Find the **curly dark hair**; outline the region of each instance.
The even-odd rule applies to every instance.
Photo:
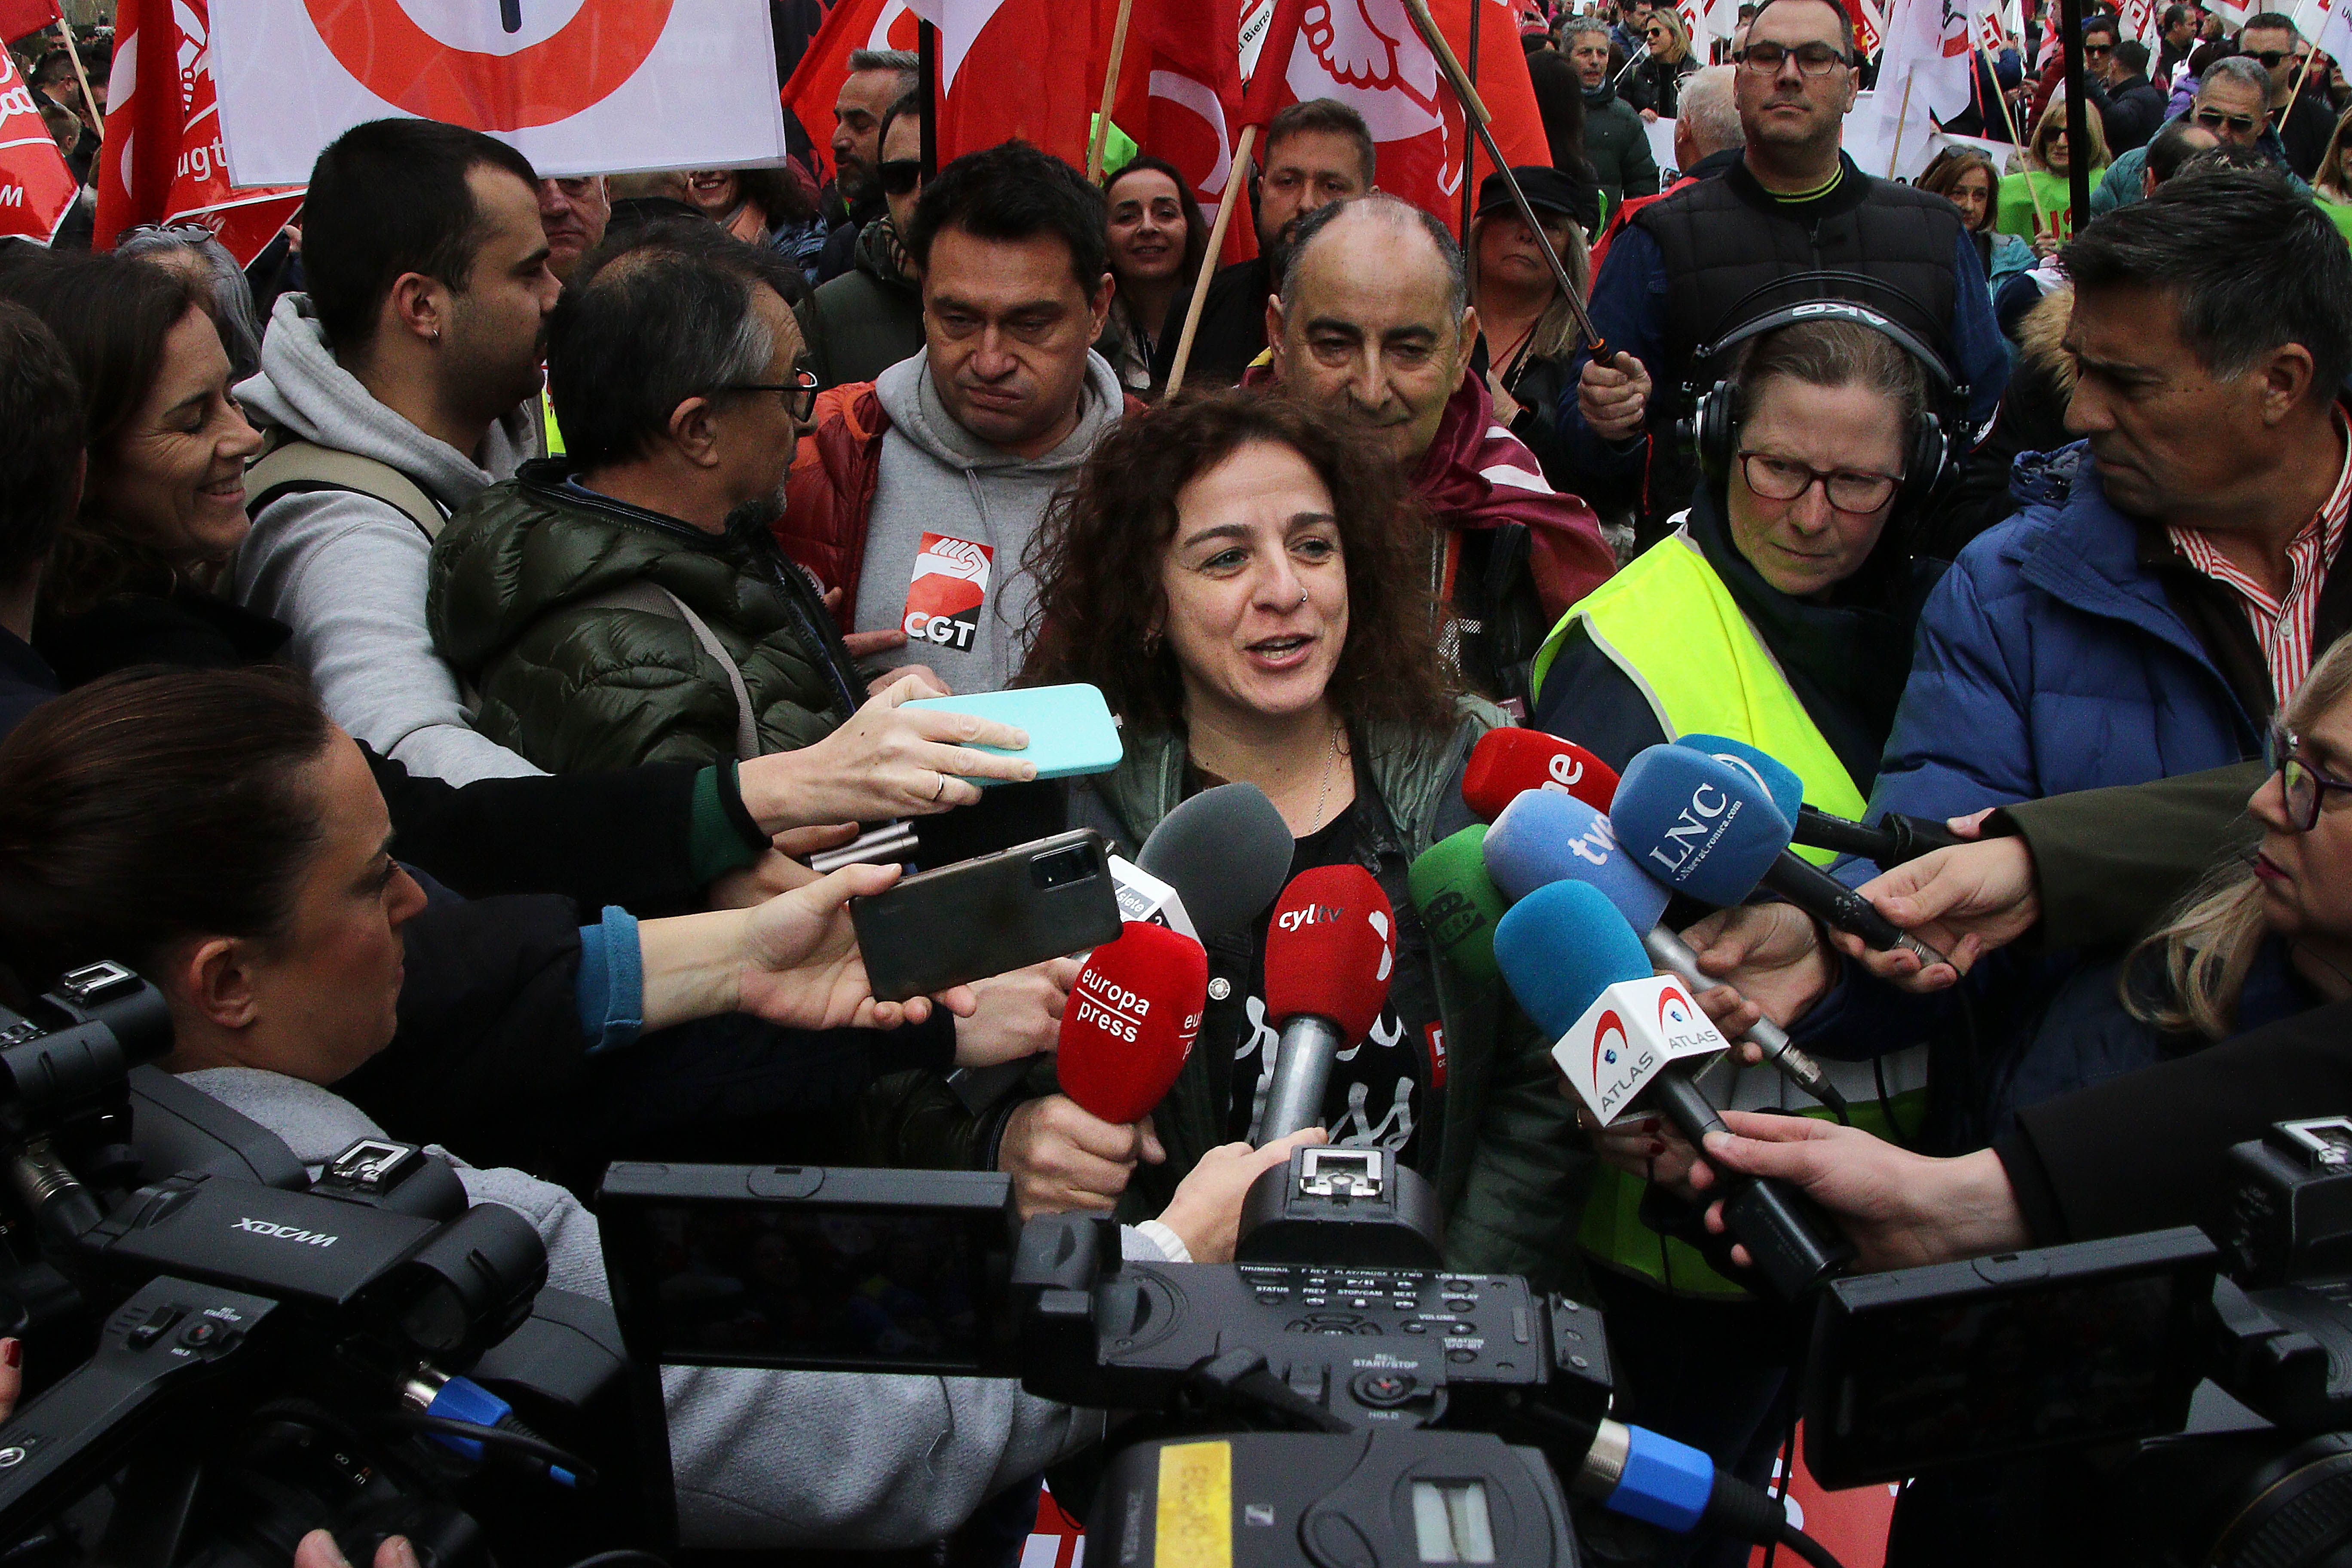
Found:
[[[1326,694],[1351,727],[1369,720],[1391,721],[1441,732],[1453,723],[1455,683],[1439,658],[1425,558],[1427,519],[1389,456],[1342,419],[1277,395],[1230,389],[1175,399],[1126,420],[1096,447],[1079,476],[1055,498],[1022,564],[1040,587],[1028,629],[1031,651],[1019,679],[1025,685],[1074,681],[1094,684],[1127,722],[1155,732],[1178,729],[1184,698],[1177,659],[1167,641],[1152,637],[1167,613],[1161,565],[1179,522],[1176,497],[1187,484],[1248,443],[1287,446],[1305,458],[1332,493],[1349,592],[1349,631]]]

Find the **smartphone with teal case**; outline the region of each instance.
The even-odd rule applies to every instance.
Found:
[[[1100,690],[1089,684],[1076,683],[911,700],[902,706],[971,714],[1025,730],[1030,739],[1026,750],[1013,752],[984,745],[974,749],[1019,757],[1035,763],[1040,780],[1109,772],[1122,758],[1122,747],[1118,729]],[[974,779],[984,786],[997,781]]]

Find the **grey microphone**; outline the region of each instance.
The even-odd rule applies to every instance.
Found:
[[[1784,1077],[1845,1120],[1848,1107],[1841,1092],[1832,1086],[1818,1064],[1793,1045],[1785,1031],[1768,1018],[1761,1018],[1739,1037],[1762,1048],[1767,1060]],[[1699,969],[1695,952],[1662,921],[1643,937],[1644,949],[1654,963],[1674,974],[1696,991],[1725,983],[1705,975]]]
[[[1264,791],[1255,784],[1236,782],[1205,790],[1177,805],[1150,834],[1135,857],[1139,867],[1174,888],[1202,940],[1244,931],[1273,903],[1288,879],[1296,840]]]
[[[1281,1030],[1275,1068],[1260,1123],[1258,1143],[1261,1147],[1306,1128],[1324,1125],[1323,1106],[1334,1059],[1349,1044],[1331,1020],[1304,1015],[1287,1021]]]

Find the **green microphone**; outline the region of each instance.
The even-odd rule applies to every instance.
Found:
[[[1413,862],[1408,872],[1409,890],[1429,936],[1441,953],[1465,977],[1487,983],[1502,977],[1493,950],[1495,926],[1507,908],[1507,901],[1490,879],[1485,861],[1483,846],[1487,828],[1484,824],[1468,826],[1433,846]]]

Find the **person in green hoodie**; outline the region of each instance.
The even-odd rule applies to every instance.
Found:
[[[1023,681],[1094,683],[1123,720],[1124,760],[1072,792],[1071,823],[1097,827],[1129,856],[1184,797],[1226,782],[1263,788],[1295,837],[1287,874],[1343,864],[1361,866],[1381,884],[1395,914],[1395,967],[1381,1017],[1334,1065],[1322,1111],[1333,1144],[1382,1149],[1431,1181],[1444,1218],[1444,1252],[1449,1268],[1528,1275],[1541,1288],[1580,1287],[1570,1231],[1591,1163],[1542,1037],[1491,974],[1476,978],[1439,956],[1408,894],[1407,866],[1469,819],[1459,788],[1467,752],[1502,716],[1483,700],[1455,694],[1438,658],[1423,532],[1392,463],[1354,428],[1287,398],[1234,392],[1165,405],[1132,418],[1106,438],[1053,510],[1024,565],[1039,583],[1033,647]],[[1051,1068],[1034,1074],[1018,1104],[958,1120],[940,1089],[909,1092],[896,1125],[931,1121],[926,1163],[964,1163],[1007,1170],[1024,1213],[1088,1208],[1149,1216],[1208,1151],[1236,1140],[1257,1142],[1276,1037],[1264,1003],[1267,910],[1248,930],[1209,936],[1210,996],[1196,1043],[1166,1099],[1139,1124],[1104,1123],[1052,1089]]]

